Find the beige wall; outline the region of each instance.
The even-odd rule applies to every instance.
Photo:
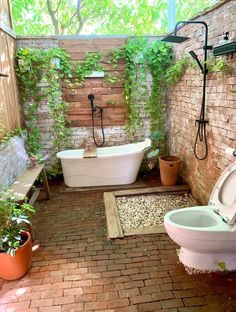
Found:
[[[7,26],[11,28],[12,28],[12,26],[11,13],[9,0],[0,0],[0,21],[1,21]]]
[[[15,73],[14,69],[15,55],[16,41],[14,37],[13,33],[10,28],[12,27],[11,21],[11,17],[9,8],[8,1],[5,0],[1,0],[0,5],[0,69],[0,73],[9,75],[6,77],[0,77],[0,130],[4,129],[7,131],[15,130],[14,129],[21,126],[21,111],[18,94]],[[8,34],[8,29],[11,34],[12,35]]]

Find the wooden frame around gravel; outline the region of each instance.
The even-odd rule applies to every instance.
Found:
[[[137,195],[150,194],[159,194],[163,193],[168,194],[182,194],[190,190],[189,185],[177,185],[175,186],[167,186],[169,187],[164,186],[148,188],[132,189],[128,190],[124,190],[112,192],[104,192],[104,200],[105,208],[107,223],[108,234],[108,238],[113,239],[118,238],[122,238],[125,236],[138,235],[147,234],[166,233],[163,225],[142,228],[138,228],[126,230],[123,231],[120,220],[118,209],[116,203],[116,197]]]

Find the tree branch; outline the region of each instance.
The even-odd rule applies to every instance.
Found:
[[[56,18],[55,14],[56,12],[52,10],[52,8],[50,0],[47,0],[47,8],[52,21],[55,33],[55,34],[59,34],[58,20]],[[58,6],[57,11],[59,8]],[[60,4],[61,0],[59,2]]]
[[[81,15],[81,10],[82,0],[77,0],[77,7],[76,12],[79,23],[79,25],[77,29],[76,34],[79,34],[81,31],[84,25],[84,21]]]
[[[61,0],[59,0],[58,4],[55,10],[54,9],[54,13],[57,13],[61,4]]]

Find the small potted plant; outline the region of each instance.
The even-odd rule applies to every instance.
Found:
[[[8,189],[0,188],[0,277],[7,280],[13,280],[22,277],[28,270],[31,264],[32,258],[32,245],[31,236],[27,228],[27,224],[30,224],[30,215],[34,212],[34,208],[30,205],[26,203],[21,204],[17,203],[16,199],[12,193]]]
[[[179,157],[175,156],[160,156],[159,159],[159,165],[161,181],[162,185],[167,186],[171,186],[175,185],[178,177],[178,174],[181,161]],[[157,163],[157,156],[159,155],[161,146],[163,146],[163,145],[165,138],[164,133],[163,133],[159,131],[154,131],[149,137],[152,141],[152,148],[150,152],[149,152],[147,156],[150,161],[149,167],[150,169],[154,167]]]

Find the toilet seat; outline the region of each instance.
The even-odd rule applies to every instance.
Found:
[[[228,224],[233,224],[236,220],[236,162],[235,162],[229,166],[225,169],[216,183],[211,194],[209,201],[209,206],[213,208],[215,212],[219,214]]]

